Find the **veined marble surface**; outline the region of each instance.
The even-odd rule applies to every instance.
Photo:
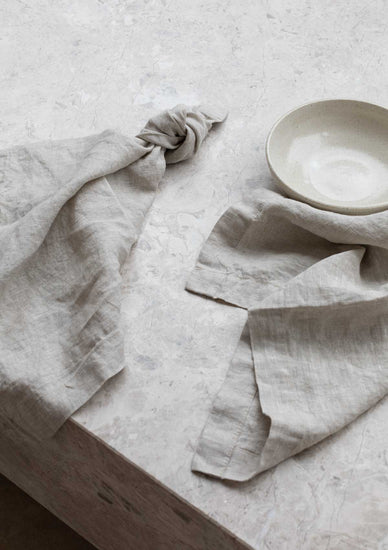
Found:
[[[210,135],[196,159],[168,169],[136,250],[124,276],[125,297],[123,309],[126,325],[127,369],[109,383],[74,416],[75,420],[257,549],[294,550],[388,550],[388,516],[387,399],[334,437],[244,484],[223,483],[190,472],[191,456],[214,396],[223,380],[245,319],[244,311],[186,293],[183,287],[204,240],[221,213],[235,200],[248,200],[252,190],[269,178],[264,155],[264,139],[275,118],[297,105],[315,99],[345,97],[387,104],[388,72],[388,4],[383,0],[341,0],[333,1],[239,0],[199,2],[186,0],[2,0],[0,145],[4,147],[23,142],[85,135],[113,127],[132,135],[157,111],[182,103],[219,102],[229,109],[229,120]]]

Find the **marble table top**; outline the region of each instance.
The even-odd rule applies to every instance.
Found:
[[[3,4],[1,70],[2,82],[0,147],[43,139],[81,136],[113,127],[131,135],[137,132],[151,115],[176,104],[221,103],[229,110],[229,120],[211,134],[195,160],[168,168],[142,236],[125,272],[123,313],[126,325],[127,369],[108,383],[94,398],[74,415],[74,420],[257,549],[380,550],[388,549],[388,514],[387,399],[341,432],[245,484],[218,481],[190,472],[190,461],[213,398],[224,377],[245,320],[245,311],[187,293],[183,287],[206,236],[227,206],[241,199],[249,201],[250,193],[270,177],[265,163],[264,144],[268,129],[279,115],[299,104],[315,99],[345,97],[385,104],[388,81],[388,59],[387,6],[384,0],[341,0],[333,1],[239,0],[197,2],[190,0],[83,0],[22,0]]]

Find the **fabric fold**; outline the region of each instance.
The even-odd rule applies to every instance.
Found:
[[[187,284],[188,290],[223,300],[248,309],[248,320],[225,381],[215,400],[193,460],[193,470],[228,479],[243,481],[273,466],[339,430],[375,404],[388,393],[388,349],[386,345],[388,328],[388,218],[386,212],[363,216],[349,216],[322,211],[263,188],[249,205],[229,209],[218,222],[200,254],[198,262]]]
[[[196,153],[214,122],[221,120],[220,116],[210,116],[207,109],[180,106],[154,117],[137,137],[127,137],[110,130],[97,135],[78,139],[39,143],[10,149],[0,154],[0,413],[26,433],[41,439],[54,434],[67,418],[96,392],[106,380],[121,370],[125,364],[120,310],[121,302],[121,268],[138,237],[168,162],[184,160]]]

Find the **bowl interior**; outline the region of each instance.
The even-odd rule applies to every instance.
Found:
[[[348,100],[330,100],[305,105],[284,116],[273,128],[267,142],[267,156],[271,170],[290,195],[321,207],[342,212],[367,213],[388,208],[388,109],[363,102]]]

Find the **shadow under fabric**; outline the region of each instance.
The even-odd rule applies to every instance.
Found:
[[[38,438],[52,436],[71,414],[88,400],[106,380],[121,370],[125,365],[120,313],[121,297],[121,282],[120,269],[138,238],[146,214],[151,205],[167,164],[186,160],[196,152],[213,124],[224,119],[224,115],[208,107],[188,108],[181,105],[152,119],[137,137],[131,138],[112,131],[78,139],[39,143],[0,152],[0,414],[20,429]]]
[[[220,219],[202,250],[197,264],[187,284],[188,290],[248,309],[248,319],[224,383],[214,401],[212,409],[199,441],[192,465],[193,470],[221,478],[240,481],[246,480],[311,446],[345,426],[388,394],[388,211],[365,216],[348,216],[320,210],[267,189],[260,189],[250,204],[230,208]]]

